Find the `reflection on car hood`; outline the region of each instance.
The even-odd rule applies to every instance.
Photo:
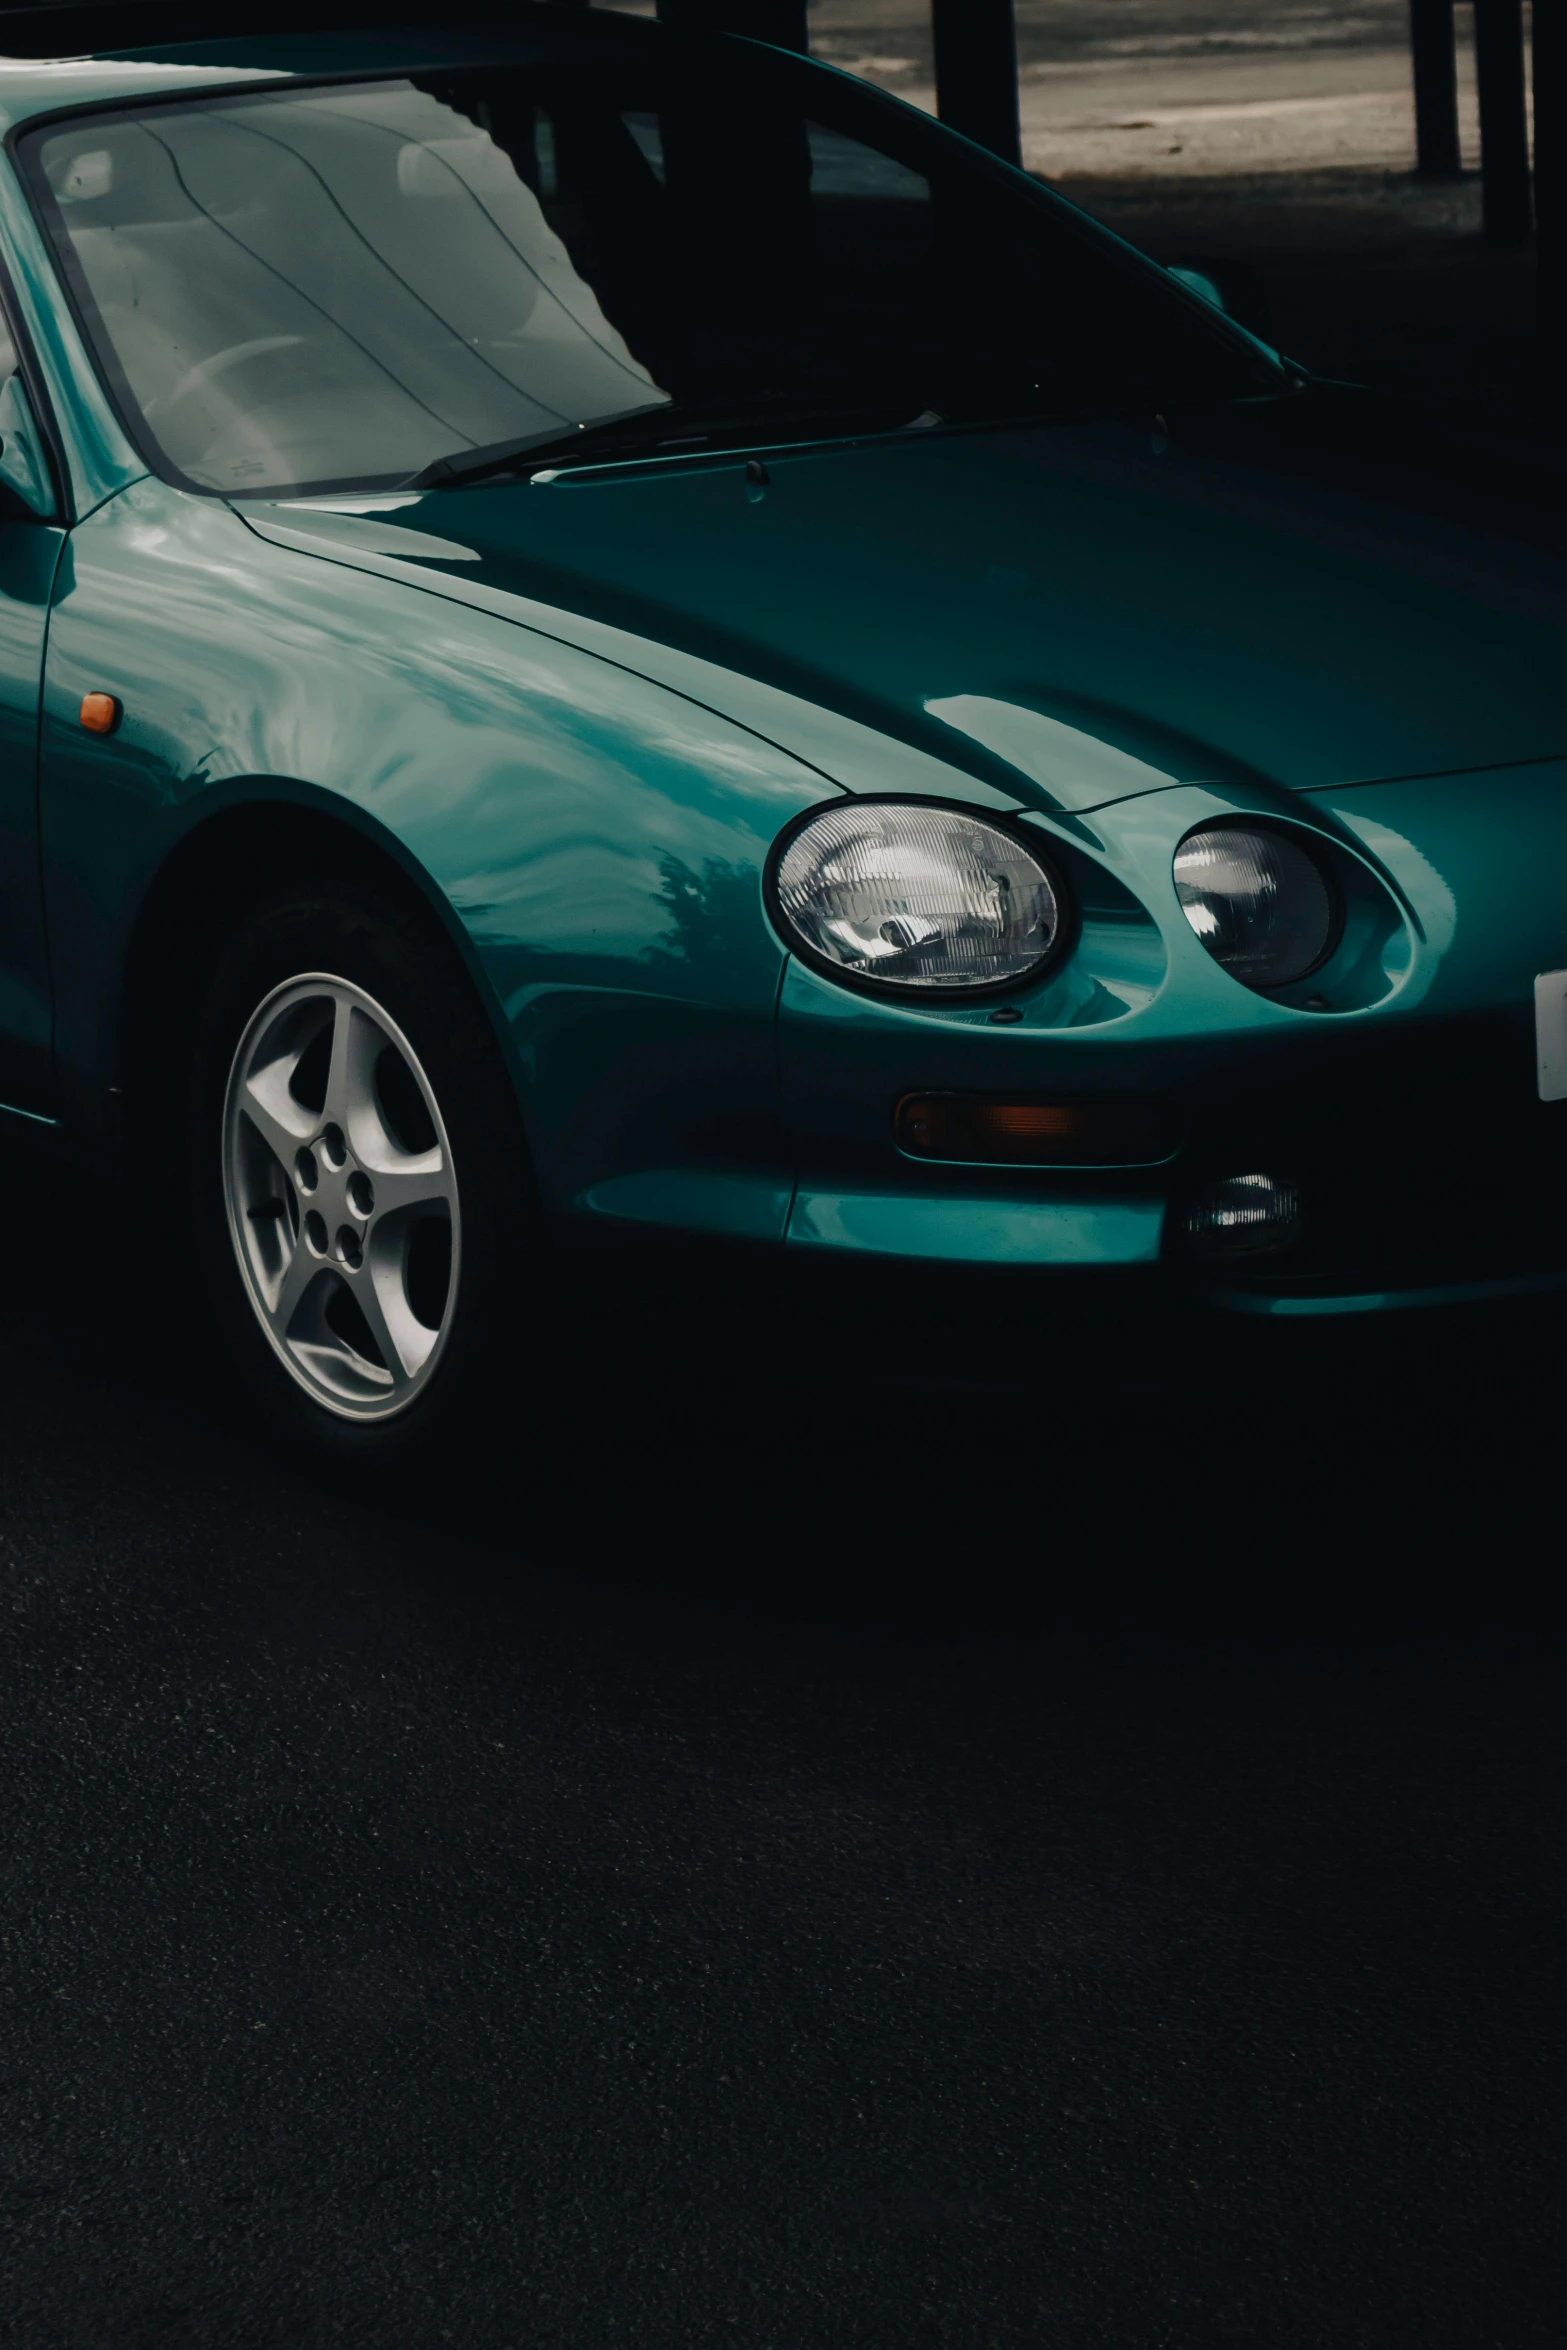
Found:
[[[1344,436],[1255,411],[1172,430],[1121,422],[766,452],[764,482],[748,479],[744,454],[562,470],[553,475],[394,499],[244,503],[244,518],[268,537],[375,568],[438,567],[456,595],[519,597],[547,609],[562,635],[577,621],[622,631],[639,669],[678,684],[669,664],[693,657],[730,674],[729,715],[777,735],[745,701],[750,684],[827,709],[970,772],[1025,802],[1082,809],[1175,781],[1263,781],[1298,790],[1546,758],[1567,750],[1559,665],[1567,612],[1567,571],[1534,517],[1520,538],[1504,506],[1420,492],[1415,473],[1344,457]]]

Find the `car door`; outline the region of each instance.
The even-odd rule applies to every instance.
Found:
[[[44,441],[24,382],[11,326],[0,308],[0,1107],[47,1115],[51,1100],[51,1002],[38,855],[38,734],[40,687],[52,584],[64,539]]]

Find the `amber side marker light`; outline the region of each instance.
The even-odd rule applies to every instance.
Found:
[[[122,705],[116,697],[100,691],[86,693],[81,703],[79,714],[80,723],[85,730],[105,736],[114,731],[122,714]]]
[[[1001,1164],[1104,1166],[1152,1164],[1172,1156],[1180,1138],[1176,1119],[1157,1103],[1127,1100],[1069,1101],[941,1093],[905,1095],[894,1112],[894,1134],[901,1149],[921,1158]]]

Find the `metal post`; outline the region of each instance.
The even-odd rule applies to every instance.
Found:
[[[720,31],[738,34],[808,53],[807,0],[656,0],[659,19],[683,30]]]
[[[1474,0],[1476,63],[1481,131],[1484,236],[1492,244],[1515,245],[1527,242],[1531,224],[1529,153],[1521,0]]]
[[[1410,0],[1410,33],[1417,148],[1417,171],[1424,177],[1451,178],[1461,174],[1454,16],[1454,0]]]
[[[1567,361],[1567,17],[1562,0],[1536,0],[1533,14],[1532,71],[1534,102],[1534,191],[1537,243],[1539,345],[1545,367],[1558,373]]]
[[[1021,163],[1017,60],[1013,0],[932,0],[938,114],[943,122],[1016,166]]]

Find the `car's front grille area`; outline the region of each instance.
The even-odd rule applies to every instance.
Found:
[[[1233,1275],[1278,1290],[1444,1285],[1567,1269],[1567,1103],[1541,1103],[1535,1089],[1532,1024],[1510,1012],[1462,1021],[1430,1022],[1301,1057],[1286,1080],[1244,1086],[1197,1108],[1182,1178],[1194,1197],[1205,1179],[1262,1171],[1299,1186],[1300,1238],[1277,1256],[1234,1262]],[[1180,1218],[1172,1217],[1172,1249],[1179,1249]]]

